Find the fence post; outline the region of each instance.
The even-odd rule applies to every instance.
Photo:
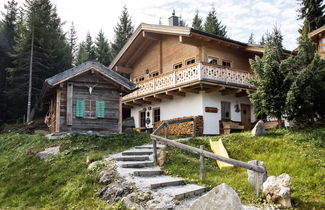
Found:
[[[196,118],[194,115],[193,120],[193,134],[191,135],[196,136]]]
[[[203,181],[204,177],[204,157],[201,153],[200,155],[200,180]],[[203,151],[204,149],[204,145],[200,145],[200,150]]]
[[[158,161],[157,160],[157,141],[154,139],[152,139],[153,147],[153,156],[155,165],[157,165]]]
[[[169,134],[169,130],[168,125],[169,127],[168,122],[168,120],[165,124],[165,138],[169,139],[168,138]]]

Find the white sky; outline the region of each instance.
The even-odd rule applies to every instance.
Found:
[[[297,47],[296,40],[298,36],[298,28],[302,21],[297,21],[297,10],[299,7],[295,0],[203,0],[114,0],[52,0],[52,2],[57,8],[58,13],[62,21],[65,21],[64,30],[67,32],[72,21],[74,22],[78,36],[78,42],[84,40],[88,30],[94,39],[98,32],[101,28],[110,41],[113,41],[114,34],[113,29],[117,22],[122,10],[123,6],[126,5],[131,16],[133,24],[135,28],[141,23],[158,24],[160,17],[163,24],[168,24],[168,19],[171,15],[172,10],[176,9],[176,15],[181,16],[190,27],[197,8],[199,10],[199,14],[204,20],[213,5],[216,9],[218,18],[227,26],[228,36],[232,39],[244,42],[247,42],[250,32],[254,33],[255,41],[259,41],[261,36],[267,31],[271,31],[274,25],[280,26],[284,39],[284,47],[291,50]],[[0,11],[3,11],[3,5],[8,0],[0,0]],[[25,0],[16,0],[21,6]]]

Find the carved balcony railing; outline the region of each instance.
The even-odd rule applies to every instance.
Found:
[[[252,87],[248,80],[254,79],[254,75],[247,72],[234,70],[205,63],[198,63],[186,68],[163,74],[145,81],[138,83],[137,86],[139,89],[123,97],[123,101],[143,96],[157,92],[170,89],[176,87],[189,83],[196,81],[202,81],[202,80],[221,83],[231,85],[235,84],[245,86]]]

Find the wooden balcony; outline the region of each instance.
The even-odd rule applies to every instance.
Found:
[[[163,98],[172,99],[173,95],[181,96],[185,96],[185,92],[190,92],[197,93],[201,90],[204,90],[208,92],[214,91],[223,91],[229,93],[235,93],[239,94],[250,90],[254,90],[254,87],[247,81],[255,78],[254,75],[245,71],[233,70],[219,66],[206,63],[198,63],[175,71],[166,73],[142,82],[138,83],[137,86],[139,89],[123,97],[124,106],[128,101],[130,106],[135,105],[140,105],[146,102],[149,103],[153,101],[158,101]]]

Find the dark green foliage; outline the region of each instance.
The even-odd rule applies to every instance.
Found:
[[[83,42],[82,41],[79,45],[77,54],[76,59],[75,66],[76,64],[76,66],[81,64],[87,61],[88,61],[88,54],[86,48],[86,44]]]
[[[196,12],[196,13],[193,19],[192,25],[192,29],[193,28],[197,30],[203,31],[202,20],[203,19],[199,16],[198,11],[197,9]]]
[[[248,44],[255,44],[254,38],[254,34],[252,33],[251,32],[249,39],[248,40]]]
[[[96,59],[95,51],[95,47],[93,42],[92,39],[92,38],[89,32],[88,31],[86,38],[85,44],[87,55],[88,53],[88,60],[90,60],[91,61]]]
[[[308,33],[321,27],[325,24],[325,17],[324,13],[325,5],[323,1],[324,0],[299,0],[299,3],[302,7],[298,10],[299,12],[298,18],[304,21],[304,23],[303,28],[299,30],[301,34],[303,30],[307,30],[307,34]]]
[[[70,49],[71,63],[75,64],[73,63],[75,63],[75,59],[77,50],[77,44],[76,46],[77,38],[77,33],[75,29],[74,23],[72,21],[70,28],[68,36],[69,46]]]
[[[251,59],[250,62],[252,68],[256,76],[256,80],[250,82],[257,87],[257,91],[249,95],[250,98],[255,107],[255,111],[256,115],[262,118],[266,116],[274,117],[280,120],[282,116],[285,112],[285,104],[287,92],[290,87],[289,73],[286,65],[280,63],[283,58],[282,37],[281,32],[276,27],[271,34],[267,34],[266,40],[266,44],[264,54],[262,58],[256,56],[254,60]]]
[[[264,46],[265,44],[265,38],[263,34],[259,43],[259,45],[260,45]]]
[[[216,15],[216,11],[214,7],[213,7],[211,11],[209,12],[204,25],[204,31],[210,33],[224,37],[226,37],[227,32],[226,30],[226,26],[224,25],[222,25],[221,21],[219,21]]]
[[[210,151],[209,139],[215,140],[222,139],[224,145],[227,150],[230,157],[242,161],[256,160],[263,161],[266,167],[269,176],[277,176],[283,173],[287,173],[291,176],[292,186],[292,200],[294,208],[299,209],[321,209],[325,204],[325,195],[322,193],[325,189],[324,181],[325,171],[325,167],[323,162],[325,149],[325,127],[317,129],[302,129],[298,130],[284,129],[280,129],[268,130],[267,135],[259,137],[252,137],[249,132],[213,137],[193,138],[182,143],[193,146],[197,148],[201,145],[205,145],[205,150]],[[261,204],[266,201],[262,198],[257,199],[254,190],[247,181],[247,170],[236,167],[232,169],[222,170],[218,169],[215,161],[205,158],[205,178],[203,182],[199,180],[199,155],[169,146],[166,150],[169,152],[168,160],[164,168],[168,175],[178,176],[186,179],[187,182],[201,184],[206,186],[210,189],[222,183],[225,183],[233,188],[239,195],[243,204]]]
[[[108,66],[110,63],[112,59],[110,46],[107,39],[105,37],[103,32],[101,31],[100,31],[97,36],[95,44],[95,51],[96,59],[101,63],[106,66]]]
[[[299,45],[299,50],[297,56],[288,61],[293,71],[295,71],[297,75],[294,79],[287,96],[286,102],[288,119],[294,121],[297,126],[312,126],[321,121],[325,121],[325,73],[325,61],[320,58],[316,51],[316,47],[308,38],[306,33],[300,38]]]
[[[119,21],[114,29],[115,34],[114,41],[112,45],[112,50],[113,48],[112,54],[113,52],[113,57],[115,57],[125,44],[127,41],[131,36],[133,34],[134,28],[126,6],[124,6],[123,9],[121,16],[119,17]]]
[[[6,134],[0,135],[0,208],[9,209],[117,209],[117,207],[108,205],[105,201],[100,200],[96,195],[100,189],[105,186],[99,184],[97,179],[99,171],[91,171],[87,170],[86,157],[90,156],[92,160],[102,159],[106,155],[119,152],[136,145],[140,145],[151,142],[148,134],[142,134],[136,133],[128,135],[114,135],[107,137],[99,137],[91,135],[74,135],[57,140],[47,140],[44,136],[38,135],[34,136],[17,134]],[[44,161],[36,157],[35,153],[48,147],[60,145],[61,155]]]

